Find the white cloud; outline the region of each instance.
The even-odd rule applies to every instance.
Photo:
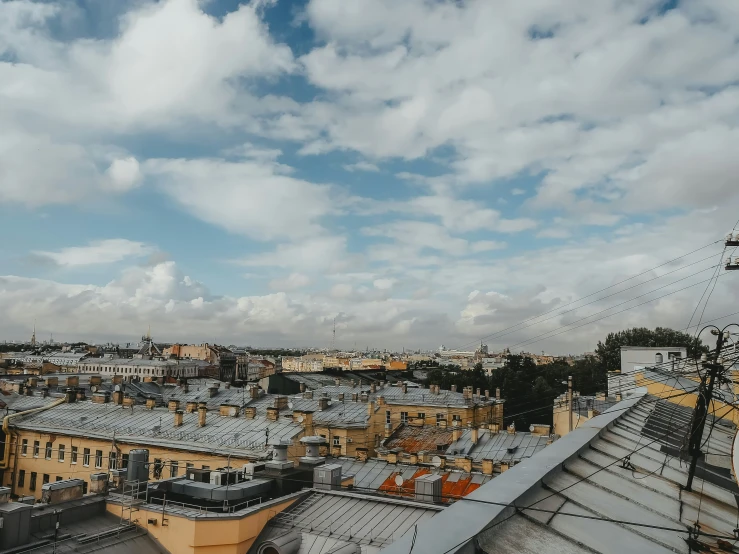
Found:
[[[372,172],[376,172],[380,171],[379,167],[372,163],[365,161],[361,161],[356,163],[343,165],[344,169],[350,172],[359,171]]]
[[[309,276],[299,273],[292,273],[285,278],[272,280],[270,286],[273,290],[290,291],[298,290],[303,288],[310,284],[311,280]]]
[[[280,173],[282,165],[249,160],[230,162],[220,159],[156,159],[147,161],[144,165],[144,173],[152,178],[156,184],[184,209],[196,217],[227,230],[261,240],[292,239],[306,238],[322,233],[321,218],[337,210],[336,203],[331,196],[329,187],[293,178]]]
[[[112,162],[106,172],[110,189],[116,192],[125,192],[139,185],[142,177],[138,161],[133,157],[126,157],[128,158],[117,159]]]
[[[105,239],[107,240],[92,241],[87,246],[67,247],[55,252],[51,251],[32,251],[35,256],[49,260],[60,266],[71,267],[115,263],[130,258],[138,258],[149,255],[155,251],[152,247],[141,242],[132,241],[125,239]]]

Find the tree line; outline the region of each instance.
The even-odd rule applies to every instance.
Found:
[[[553,424],[553,400],[567,390],[567,377],[573,376],[573,389],[583,395],[592,395],[607,391],[607,372],[620,368],[620,346],[642,346],[687,347],[689,357],[696,357],[708,350],[699,339],[682,332],[659,327],[653,330],[645,328],[635,328],[609,334],[604,341],[599,341],[594,354],[572,362],[558,361],[538,365],[528,356],[511,354],[506,357],[505,365],[501,368],[493,370],[491,375],[487,376],[479,363],[472,370],[451,372],[442,368],[430,369],[424,385],[437,384],[447,390],[454,384],[459,392],[463,387],[470,386],[474,389],[489,390],[492,396],[498,387],[505,402],[504,415],[506,424],[515,423],[517,429],[526,431],[531,424]]]

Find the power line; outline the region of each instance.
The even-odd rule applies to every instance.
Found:
[[[639,277],[664,266],[686,257],[697,252],[721,242],[720,239],[709,243],[692,251],[662,263],[633,276],[627,278],[607,287],[601,289],[590,294],[538,315],[531,317],[511,326],[490,335],[485,336],[480,340],[485,340],[492,337],[497,334],[532,320],[543,316],[568,306],[586,299],[624,283]],[[477,340],[459,346],[459,349],[477,342]]]
[[[615,292],[608,295],[597,298],[591,301],[576,307],[556,313],[548,318],[538,320],[524,326],[517,327],[528,320],[513,326],[519,328],[514,329],[510,327],[494,334],[483,338],[482,340],[488,340],[492,338],[498,339],[503,337],[531,327],[580,309],[595,303],[620,294],[632,289],[640,287],[648,283],[676,272],[682,271],[686,268],[714,257],[714,255],[707,257],[692,263],[637,284]],[[709,266],[683,279],[686,279],[693,276],[713,268],[715,266]],[[552,312],[547,312],[535,317],[538,318]],[[505,332],[508,328],[513,330]],[[562,308],[557,308],[556,311]]]
[[[568,327],[572,328],[547,336],[543,336],[553,331],[550,331],[515,344],[509,347],[509,349],[517,346],[532,344],[558,335],[602,320],[614,316],[655,301],[688,289],[711,280],[709,280],[700,281],[652,299],[642,302],[636,305],[607,315],[597,319],[575,327],[571,327],[574,324],[597,315],[634,300],[652,293],[664,287],[659,288],[616,305],[591,315],[587,316],[567,325],[560,327],[554,331]],[[674,284],[680,281],[676,281],[670,284]]]

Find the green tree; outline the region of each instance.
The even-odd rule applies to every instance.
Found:
[[[596,350],[596,354],[602,367],[605,371],[620,369],[620,347],[625,346],[656,347],[687,347],[688,356],[693,358],[708,350],[703,344],[701,340],[683,332],[667,328],[658,327],[653,330],[644,327],[629,329],[615,333],[609,333],[604,342],[599,341]]]

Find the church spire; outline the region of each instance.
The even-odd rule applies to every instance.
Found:
[[[36,345],[36,328],[35,321],[34,319],[33,329],[33,333],[31,339],[31,345],[34,346]]]

